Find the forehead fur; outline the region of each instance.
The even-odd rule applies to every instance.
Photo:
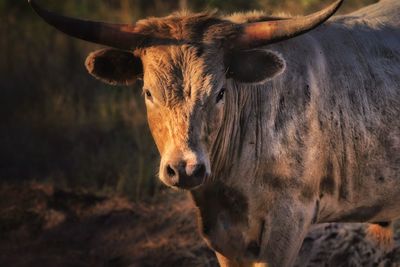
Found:
[[[195,45],[183,45],[181,46],[160,46],[147,48],[143,50],[141,56],[144,68],[144,86],[151,89],[158,99],[168,106],[173,106],[186,99],[201,100],[202,96],[210,94],[211,90],[218,85],[221,80],[224,73],[222,61],[222,56],[219,56],[210,50],[204,53],[200,53],[202,48]]]

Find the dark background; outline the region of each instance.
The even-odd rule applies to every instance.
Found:
[[[65,36],[47,25],[32,11],[26,0],[0,0],[0,183],[20,183],[44,182],[72,190],[83,189],[101,193],[123,194],[133,200],[139,200],[156,195],[162,188],[156,176],[159,158],[147,126],[144,104],[139,83],[132,87],[113,87],[100,83],[87,74],[83,63],[88,53],[98,48],[97,46]],[[195,11],[217,8],[223,13],[256,9],[261,9],[269,13],[288,13],[296,15],[309,13],[326,6],[332,0],[197,0],[193,1],[177,0],[71,0],[61,1],[39,0],[40,4],[47,8],[67,15],[96,20],[102,20],[114,22],[132,22],[148,16],[163,16],[185,7]],[[346,0],[339,13],[345,13],[377,1],[373,0]]]

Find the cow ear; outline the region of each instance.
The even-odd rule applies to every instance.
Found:
[[[257,49],[251,50],[243,50],[233,51],[226,55],[225,63],[227,66],[227,78],[231,78],[242,83],[262,83],[273,78],[284,71],[285,67],[285,60],[278,54],[269,50]]]
[[[86,60],[85,64],[87,69],[89,73],[98,79],[106,83],[113,85],[128,85],[134,83],[136,79],[143,75],[143,69],[141,60],[137,57],[131,52],[114,49],[107,48],[90,53]]]

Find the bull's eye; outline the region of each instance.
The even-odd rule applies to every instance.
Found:
[[[152,99],[152,95],[150,91],[146,89],[144,92],[146,96],[147,99],[151,100]]]
[[[224,98],[225,90],[227,89],[223,88],[219,91],[219,92],[216,99],[216,103],[218,103]]]

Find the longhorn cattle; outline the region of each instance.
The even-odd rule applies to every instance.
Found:
[[[130,84],[138,78],[142,78],[149,125],[161,156],[160,177],[166,185],[189,190],[198,209],[200,230],[206,241],[216,251],[221,266],[249,266],[254,263],[276,266],[291,266],[311,224],[327,222],[388,222],[400,216],[400,0],[384,0],[348,15],[334,17],[322,25],[340,6],[341,0],[318,12],[304,17],[284,18],[266,16],[261,13],[247,13],[221,17],[214,13],[197,13],[180,12],[163,18],[148,18],[131,25],[94,22],[66,17],[47,11],[31,0],[30,4],[45,21],[71,36],[112,47],[89,54],[86,63],[88,71],[100,80],[112,84]]]

